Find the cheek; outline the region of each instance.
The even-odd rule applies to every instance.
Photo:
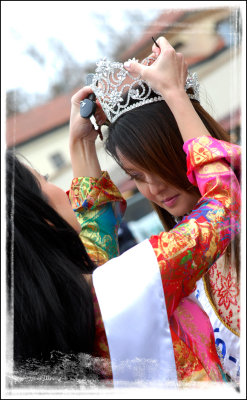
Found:
[[[152,197],[148,187],[148,185],[143,182],[136,182],[138,181],[135,182],[138,189],[141,194],[145,197],[150,200],[152,200]]]
[[[52,184],[48,185],[47,186],[46,193],[49,199],[49,202],[52,207],[57,211],[61,213],[67,209],[69,207],[71,207],[68,201],[68,198],[66,194],[63,190],[59,188],[54,185],[54,187]]]
[[[67,195],[63,191],[59,191],[58,193],[57,191],[57,203],[63,207],[65,208],[70,207],[71,209],[70,203],[69,203]]]

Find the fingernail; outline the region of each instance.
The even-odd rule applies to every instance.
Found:
[[[125,63],[124,61],[124,67],[129,68],[131,66],[131,62],[130,61],[126,61]]]

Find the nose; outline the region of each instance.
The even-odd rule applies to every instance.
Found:
[[[165,186],[164,182],[159,179],[160,178],[155,177],[151,176],[153,177],[149,177],[148,181],[147,179],[147,185],[148,183],[149,190],[151,194],[156,196],[157,195],[165,190]]]

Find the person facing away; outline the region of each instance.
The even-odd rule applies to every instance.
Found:
[[[128,101],[128,111],[121,114],[109,124],[105,147],[106,151],[115,159],[120,166],[135,182],[138,189],[151,203],[158,215],[165,229],[169,231],[180,221],[194,209],[201,196],[197,187],[191,184],[186,174],[186,156],[183,150],[184,141],[199,134],[201,128],[209,136],[223,141],[222,146],[227,150],[230,146],[230,137],[218,123],[204,110],[194,92],[196,87],[189,87],[186,93],[182,86],[187,73],[187,68],[183,56],[175,52],[163,36],[158,41],[160,48],[153,44],[153,55],[155,61],[150,67],[135,61],[125,63],[125,69],[134,77],[138,76],[135,86],[122,95],[122,101]],[[239,380],[240,309],[240,238],[238,234],[231,242],[222,256],[212,267],[198,284],[196,295],[209,315],[215,332],[215,337],[221,359],[228,375],[234,380]],[[151,83],[152,89],[143,104],[135,108],[136,98],[130,94],[131,89],[141,93],[150,89],[146,82]],[[178,80],[173,80],[174,75],[169,69],[172,64],[174,71],[180,70],[180,87],[175,91]],[[190,118],[191,113],[188,102],[192,104],[196,116],[192,122]],[[163,96],[160,100],[149,103],[147,99],[153,99],[157,96],[157,92]],[[231,165],[240,180],[240,171],[236,169],[232,161]],[[167,79],[160,79],[161,74],[166,75]],[[107,110],[103,98],[102,107]],[[163,69],[158,70],[158,61]],[[156,70],[156,76],[150,76]],[[140,85],[140,79],[146,80]],[[193,94],[190,100],[187,94]],[[170,57],[170,64],[165,62]],[[199,125],[203,122],[204,128]]]

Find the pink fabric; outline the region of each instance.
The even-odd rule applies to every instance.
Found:
[[[219,360],[214,347],[214,333],[209,319],[206,313],[191,299],[189,297],[183,298],[170,319],[170,326],[174,331],[186,344],[193,352],[200,361],[209,376],[217,381],[221,381],[222,377],[219,366]]]
[[[187,176],[190,182],[195,185],[199,185],[200,192],[203,193],[204,192],[203,188],[200,188],[200,180],[198,180],[198,176],[195,175],[195,169],[197,170],[200,166],[204,166],[220,160],[225,162],[230,165],[236,176],[240,182],[241,160],[241,147],[237,145],[220,140],[217,140],[211,137],[205,136],[197,139],[190,139],[184,143],[183,148],[187,155],[188,156],[190,147],[194,151],[190,153],[189,157],[187,157]]]

